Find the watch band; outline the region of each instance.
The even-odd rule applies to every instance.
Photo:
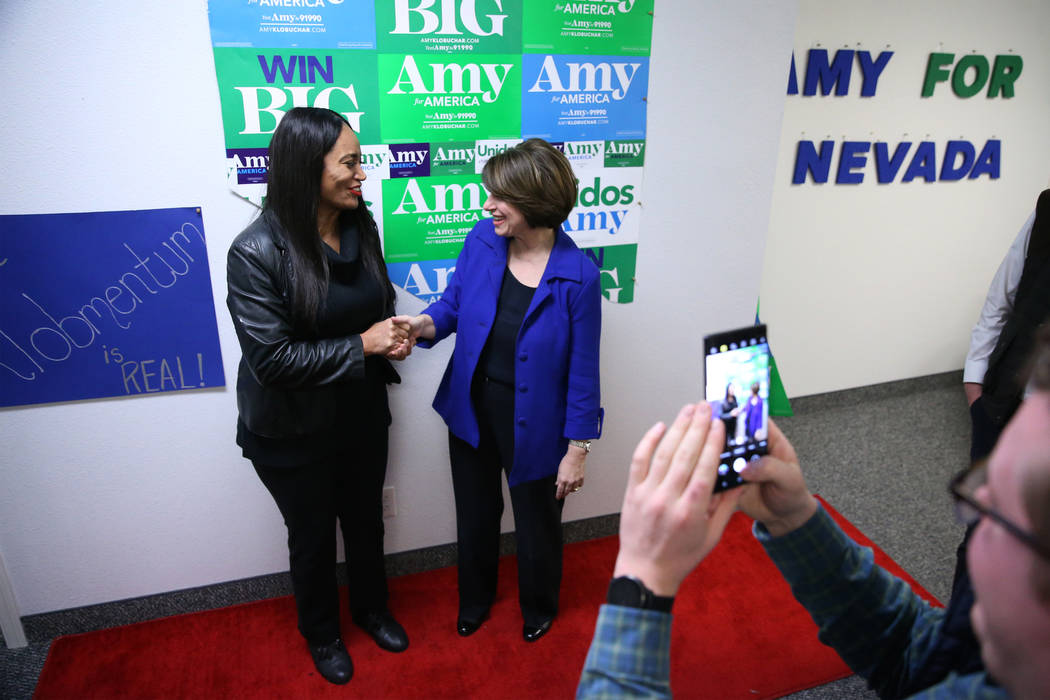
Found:
[[[591,448],[591,443],[590,439],[585,441],[581,440],[571,439],[568,441],[570,445],[583,449],[585,453],[589,453]]]
[[[621,576],[612,579],[608,587],[606,602],[610,604],[636,608],[653,610],[670,613],[675,597],[658,596],[645,586],[641,580],[632,576]]]

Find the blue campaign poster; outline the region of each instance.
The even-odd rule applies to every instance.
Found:
[[[209,0],[208,7],[213,47],[250,47],[328,49],[376,49],[374,0],[225,0]]]
[[[522,98],[522,138],[537,137],[553,141],[644,139],[646,131],[646,105],[649,59],[641,56],[608,56],[524,54],[523,59]]]
[[[201,212],[197,207],[134,211],[0,216],[0,407],[106,397],[139,395],[225,385]]]
[[[393,262],[387,263],[388,273],[392,282],[429,304],[435,302],[442,296],[455,269],[456,259],[403,262]]]

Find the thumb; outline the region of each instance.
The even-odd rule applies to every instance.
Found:
[[[787,465],[781,460],[768,454],[755,461],[749,461],[740,473],[741,478],[745,481],[750,482],[776,482]]]

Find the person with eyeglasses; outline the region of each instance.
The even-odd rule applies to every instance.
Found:
[[[577,691],[577,698],[669,697],[671,609],[679,584],[717,543],[732,512],[738,508],[755,519],[754,533],[819,627],[819,634],[881,697],[1015,699],[1050,698],[1050,327],[1040,333],[1030,382],[1033,388],[1004,430],[989,459],[953,479],[949,488],[961,520],[977,524],[967,554],[975,598],[968,611],[980,645],[981,667],[965,671],[931,656],[939,646],[947,611],[927,604],[903,581],[874,564],[873,551],[851,541],[807,489],[793,446],[770,419],[769,455],[743,469],[746,486],[714,495],[712,490],[725,428],[704,402],[684,407],[669,430],[659,423],[642,438],[633,456],[621,517],[620,546],[606,603],[602,607]]]

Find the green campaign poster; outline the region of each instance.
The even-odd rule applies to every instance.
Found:
[[[383,233],[384,253],[388,262],[400,262],[456,259],[466,236],[481,217],[486,194],[479,175],[456,176],[388,179],[382,182]]]
[[[458,2],[426,0],[396,0],[392,2],[377,0],[375,8],[378,50],[383,53],[503,54],[521,52],[523,0],[462,0]]]
[[[584,251],[596,262],[601,271],[600,279],[602,295],[614,303],[629,303],[633,301],[637,250],[637,244],[632,244],[591,248]]]
[[[431,144],[430,153],[430,171],[432,176],[464,175],[476,173],[475,163],[477,158],[477,150],[475,141],[465,141],[461,142],[439,142]]]
[[[380,54],[378,59],[380,106],[383,114],[382,139],[384,143],[407,143],[469,140],[519,137],[521,129],[521,54],[455,56],[447,55]]]
[[[650,54],[654,0],[585,0],[576,2],[561,0],[530,0],[524,5],[523,52],[530,53],[616,55],[639,55],[646,56]]]
[[[364,143],[379,141],[379,103],[377,85],[376,54],[369,51],[238,48],[214,48],[214,53],[222,114],[227,149],[266,148],[279,120],[287,110],[298,106],[327,107],[344,115]]]
[[[613,140],[605,142],[604,151],[604,167],[642,167],[644,163],[645,147],[645,140]]]

